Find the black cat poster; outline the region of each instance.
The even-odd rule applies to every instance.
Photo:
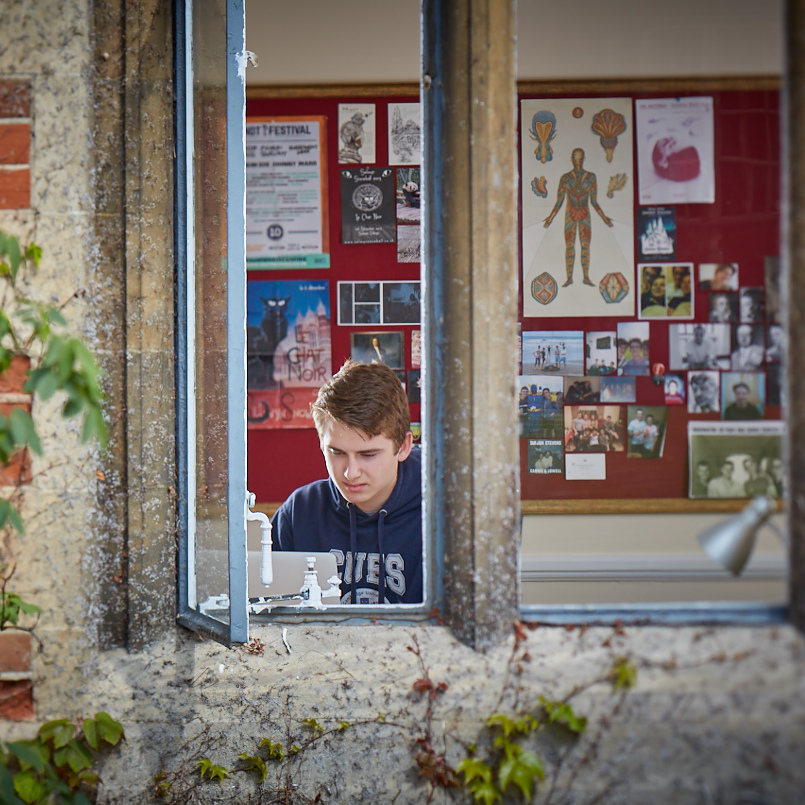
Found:
[[[329,282],[317,280],[250,280],[247,284],[247,420],[249,429],[314,428],[309,408],[319,388],[332,374],[331,323],[329,300]]]
[[[394,243],[396,239],[396,206],[394,172],[389,168],[355,168],[341,171],[342,243],[347,244],[372,243]]]

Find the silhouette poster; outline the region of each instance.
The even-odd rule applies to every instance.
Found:
[[[249,429],[314,428],[309,408],[320,386],[332,375],[331,324],[328,281],[308,280],[250,280],[247,285],[247,420]]]

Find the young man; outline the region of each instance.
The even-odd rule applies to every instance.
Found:
[[[349,361],[321,388],[311,410],[330,479],[317,481],[294,491],[272,518],[274,549],[313,552],[328,551],[335,555],[342,584],[342,603],[418,603],[422,601],[421,452],[413,448],[408,402],[403,387],[392,369],[382,364],[364,364]]]

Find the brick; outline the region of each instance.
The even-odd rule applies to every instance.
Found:
[[[5,372],[0,373],[0,394],[13,393],[21,393],[26,380],[31,361],[29,357],[22,355],[15,355]]]
[[[30,123],[7,123],[0,123],[0,164],[15,165],[27,164],[30,160],[30,144],[31,136]]]
[[[32,649],[31,644],[31,635],[27,632],[8,630],[0,631],[0,672],[25,672],[31,670]]]
[[[0,465],[0,486],[13,486],[13,487],[30,484],[32,479],[32,465],[30,453],[26,447],[23,450],[12,455],[8,465]]]
[[[30,209],[30,169],[16,169],[0,168],[0,209]]]
[[[31,84],[27,81],[9,79],[0,81],[0,117],[7,118],[22,118],[31,116]]]
[[[31,680],[23,680],[19,681],[0,681],[0,719],[20,721],[28,721],[34,719],[33,684]]]

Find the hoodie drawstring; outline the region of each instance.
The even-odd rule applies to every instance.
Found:
[[[385,517],[388,513],[386,509],[381,509],[378,514],[378,539],[379,561],[378,598],[378,603],[381,604],[385,603],[385,583],[386,579],[385,566],[385,554],[383,542],[383,529]]]
[[[348,590],[349,596],[347,601],[352,604],[356,604],[356,571],[357,549],[357,535],[355,513],[356,506],[348,501],[347,505],[349,513],[350,531],[350,550],[351,560],[350,577],[348,585]]]

